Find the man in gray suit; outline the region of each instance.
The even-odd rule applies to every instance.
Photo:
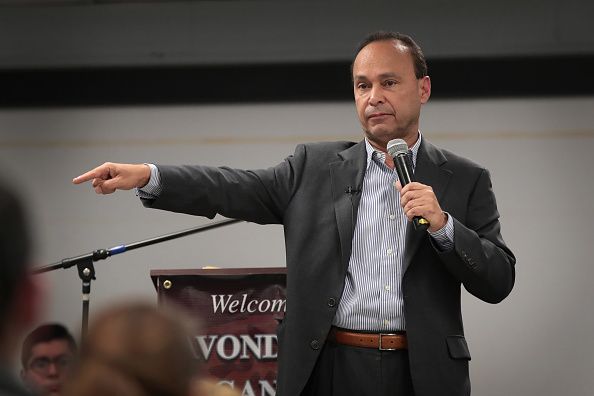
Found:
[[[264,224],[284,224],[287,266],[287,315],[279,327],[279,369],[277,389],[279,396],[308,395],[380,395],[457,396],[470,394],[468,367],[470,355],[464,336],[460,305],[460,285],[485,302],[496,303],[507,297],[513,287],[515,258],[502,239],[495,200],[487,170],[467,160],[432,145],[419,131],[420,109],[430,98],[431,86],[423,53],[410,36],[380,31],[363,40],[352,66],[355,102],[365,139],[359,143],[343,142],[306,144],[298,146],[294,154],[273,168],[251,171],[200,166],[163,166],[106,163],[74,179],[75,184],[91,180],[96,191],[104,194],[137,187],[146,207],[211,217],[217,214]],[[398,137],[407,143],[416,181],[401,187],[391,156],[387,154],[387,142]],[[420,215],[431,223],[427,231],[413,229],[409,220]]]

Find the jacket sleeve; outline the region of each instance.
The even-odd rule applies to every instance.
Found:
[[[503,300],[512,290],[515,280],[515,256],[505,244],[500,233],[499,215],[488,171],[483,169],[475,184],[474,188],[469,198],[467,216],[464,224],[454,218],[454,248],[447,252],[438,252],[443,262],[452,274],[463,283],[466,289],[475,296],[487,302],[497,303]]]
[[[295,153],[276,166],[260,170],[242,170],[225,167],[193,166],[158,166],[161,177],[162,191],[157,200],[142,199],[143,205],[146,207],[213,218],[216,214],[262,224],[278,224],[283,222],[283,214],[299,182],[300,171],[305,155],[304,146],[298,146]]]

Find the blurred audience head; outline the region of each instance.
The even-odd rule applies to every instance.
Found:
[[[74,360],[76,359],[77,349],[76,343],[73,337],[65,327],[59,324],[44,324],[32,331],[24,340],[21,356],[22,367],[21,377],[29,389],[39,396],[56,396],[60,395],[63,384],[71,373]]]
[[[73,380],[65,389],[66,396],[124,396],[186,396],[190,395],[193,383],[198,373],[198,361],[193,355],[188,337],[192,335],[194,330],[190,322],[174,313],[158,311],[153,306],[143,303],[136,303],[111,308],[99,315],[90,325],[88,335],[81,348],[81,358],[78,370]]]
[[[35,321],[39,312],[41,300],[39,290],[32,278],[29,271],[31,248],[31,237],[24,207],[22,201],[15,192],[0,180],[0,321],[0,364],[8,365],[18,350],[19,342],[23,334]]]

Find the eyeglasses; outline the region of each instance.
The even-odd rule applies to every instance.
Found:
[[[35,359],[29,364],[29,368],[37,373],[41,375],[45,375],[49,374],[51,365],[53,365],[59,371],[66,371],[70,369],[73,363],[73,358],[69,356],[65,355],[61,355],[53,358],[44,357],[40,357]]]

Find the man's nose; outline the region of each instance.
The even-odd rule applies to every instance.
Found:
[[[369,103],[371,106],[375,106],[381,103],[384,103],[385,99],[385,98],[381,89],[381,86],[374,85],[370,90]]]
[[[56,362],[51,362],[48,367],[48,376],[58,376],[60,372],[60,370]]]

